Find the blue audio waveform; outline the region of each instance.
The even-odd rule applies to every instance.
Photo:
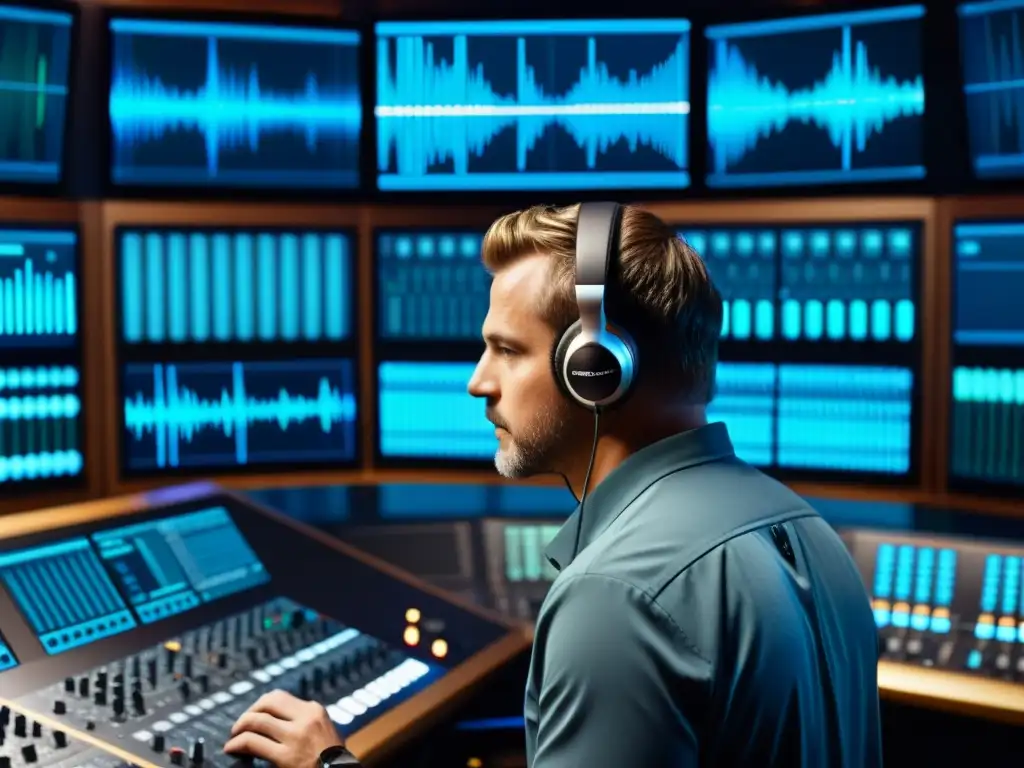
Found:
[[[898,475],[909,473],[911,466],[913,373],[908,369],[851,365],[784,365],[779,366],[778,409],[778,465],[784,468],[849,472],[863,472]]]
[[[28,7],[0,6],[0,150],[0,182],[53,184],[61,180],[73,15],[62,11],[44,11]]]
[[[113,19],[111,24],[114,65],[109,104],[114,152],[113,179],[118,184],[352,188],[359,184],[359,138],[362,114],[359,92],[359,34],[353,31],[230,24]]]
[[[77,239],[74,232],[61,230],[37,231],[0,228],[0,348],[53,347],[72,347],[77,343],[79,320]]]
[[[1024,91],[1021,86],[1024,76],[1024,0],[998,0],[964,4],[959,7],[961,50],[969,141],[975,174],[984,178],[1024,176]]]
[[[135,622],[86,538],[77,538],[35,548],[0,553],[0,579],[34,631],[45,651],[53,655],[135,628]]]
[[[182,468],[197,470],[222,467],[277,464],[282,466],[351,461],[356,455],[356,420],[355,377],[351,360],[303,360],[299,361],[212,363],[145,364],[126,365],[124,373],[124,455],[127,471],[137,473]]]
[[[740,458],[756,466],[769,467],[775,464],[775,435],[776,431],[775,402],[777,367],[773,364],[720,362],[717,368],[715,396],[708,409],[708,421],[721,421],[726,424],[737,454]]]
[[[480,253],[483,231],[442,231],[403,229],[399,230],[381,230],[376,233],[376,261],[378,273],[378,338],[384,340],[455,340],[478,341],[489,304],[490,277],[481,264]]]
[[[954,478],[1024,486],[1024,365],[1018,368],[957,366],[953,372],[952,395],[952,430],[948,469]]]
[[[471,363],[409,362],[386,362],[380,364],[378,371],[379,400],[378,405],[378,449],[382,457],[393,459],[488,460],[493,458],[498,447],[493,425],[485,419],[483,403],[467,394],[467,386],[475,366]]]
[[[956,344],[967,346],[1003,346],[1024,348],[1024,314],[1021,310],[1020,298],[1024,291],[1024,221],[1012,221],[975,223],[971,222],[957,223],[954,228],[954,312],[953,337]]]
[[[27,482],[51,482],[55,479],[79,476],[83,470],[82,408],[79,370],[71,366],[27,366],[16,368],[0,368],[0,484],[23,484]]]
[[[689,22],[683,20],[597,21],[377,23],[377,67],[378,185],[384,190],[593,189],[631,187],[683,188],[689,185],[687,134],[689,106]]]
[[[355,293],[352,272],[352,238],[348,233],[302,231],[288,232],[133,228],[119,230],[118,245],[121,297],[122,338],[129,344],[159,343],[339,341],[350,337]]]
[[[16,667],[18,665],[18,661],[14,654],[6,644],[1,634],[0,636],[0,672]]]
[[[922,129],[925,110],[921,37],[922,6],[902,6],[894,8],[707,28],[710,60],[708,99],[709,186],[720,187],[906,180],[924,178]]]

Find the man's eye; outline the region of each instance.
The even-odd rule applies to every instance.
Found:
[[[503,356],[511,356],[516,354],[516,350],[503,346],[498,348],[499,353]]]

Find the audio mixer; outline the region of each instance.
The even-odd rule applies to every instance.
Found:
[[[205,485],[178,490],[172,504],[156,496],[121,499],[126,513],[110,519],[110,502],[32,514],[40,532],[0,540],[0,613],[14,665],[0,674],[1,704],[7,708],[6,745],[0,737],[0,766],[117,766],[122,759],[135,765],[223,768],[247,763],[221,751],[235,720],[263,694],[280,689],[323,705],[355,754],[372,765],[499,667],[527,649],[529,637],[473,609],[453,604],[441,592],[297,523]],[[448,673],[461,668],[469,685]]]

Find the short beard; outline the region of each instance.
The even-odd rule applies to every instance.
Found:
[[[519,479],[552,472],[555,468],[555,458],[564,438],[568,420],[568,404],[564,403],[537,413],[531,424],[522,429],[517,429],[516,434],[508,433],[506,448],[498,447],[494,460],[496,469],[501,476],[511,479]]]

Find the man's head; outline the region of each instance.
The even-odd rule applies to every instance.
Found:
[[[499,473],[510,478],[563,470],[581,450],[589,451],[593,420],[590,414],[561,391],[552,368],[552,352],[563,332],[579,317],[575,296],[575,248],[578,205],[563,207],[538,206],[501,217],[491,226],[483,241],[483,264],[493,276],[489,309],[482,332],[487,346],[469,385],[470,394],[487,399],[487,416],[498,429],[499,445],[495,459]],[[706,404],[712,397],[722,312],[721,300],[699,256],[656,216],[633,205],[623,209],[616,287],[610,290],[610,314],[636,341],[638,364],[634,395],[614,409],[628,422],[640,423],[663,407]]]

